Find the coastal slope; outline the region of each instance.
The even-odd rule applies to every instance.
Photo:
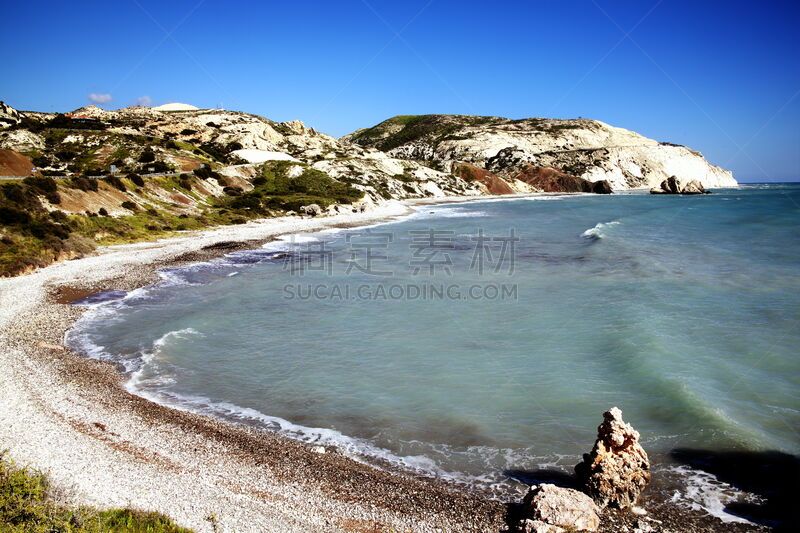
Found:
[[[557,119],[531,118],[516,120],[498,117],[451,115],[407,115],[394,117],[370,128],[359,130],[346,136],[341,140],[366,147],[378,148],[394,158],[422,161],[447,169],[456,163],[471,163],[513,184],[521,179],[532,168],[550,168],[593,182],[607,180],[614,190],[621,190],[654,187],[673,175],[684,181],[698,180],[707,188],[731,187],[738,185],[731,172],[708,162],[700,153],[685,146],[652,140],[634,132],[590,119]]]

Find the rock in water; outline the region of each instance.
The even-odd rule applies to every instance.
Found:
[[[660,184],[660,188],[650,188],[650,194],[679,194],[683,195],[704,194],[708,193],[700,181],[696,180],[691,180],[684,186],[674,175]]]
[[[590,497],[578,491],[549,484],[543,484],[538,486],[533,486],[525,498],[524,503],[528,519],[523,522],[522,530],[528,533],[558,533],[568,531],[596,531],[600,525],[599,510],[597,506]]]
[[[625,509],[633,506],[651,478],[648,456],[639,443],[639,434],[631,425],[624,422],[620,408],[614,407],[604,413],[604,421],[598,428],[598,437],[591,452],[584,455],[583,462],[576,465],[575,470],[586,491],[601,508],[609,506]]]
[[[697,180],[692,180],[682,189],[681,194],[704,194],[707,192],[701,183]]]
[[[613,191],[610,182],[607,180],[601,180],[599,181],[592,182],[592,188],[591,192],[598,194],[611,194]]]
[[[679,194],[682,189],[682,185],[680,180],[673,175],[666,180],[661,183],[661,188],[667,192],[671,194]]]

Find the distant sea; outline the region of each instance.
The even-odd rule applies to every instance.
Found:
[[[67,336],[68,343],[90,356],[123,363],[131,390],[161,403],[261,426],[310,442],[336,446],[353,456],[371,458],[508,494],[520,490],[520,472],[571,468],[592,445],[603,410],[616,405],[641,434],[643,445],[653,457],[668,458],[675,449],[800,452],[800,187],[796,184],[753,184],[700,196],[677,197],[640,194],[554,196],[421,207],[415,215],[384,225],[285,237],[258,250],[233,253],[217,260],[162,272],[162,283],[123,295],[117,293],[85,303],[92,308]],[[696,474],[682,497],[692,499],[691,483],[703,483],[703,475],[665,461],[663,467]],[[727,519],[718,502],[691,501]]]

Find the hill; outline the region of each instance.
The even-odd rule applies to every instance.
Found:
[[[654,141],[629,131],[588,120],[524,119],[445,115],[399,116],[337,140],[297,121],[277,122],[254,114],[178,105],[163,110],[137,106],[112,111],[89,105],[65,114],[18,111],[4,103],[0,109],[0,175],[20,177],[0,180],[0,274],[15,274],[58,260],[82,255],[97,245],[151,239],[181,231],[306,211],[317,213],[367,210],[381,202],[392,199],[542,192],[610,193],[613,189],[648,187],[672,175],[685,179],[698,179],[707,187],[736,185],[730,173],[707,163],[700,154],[684,147]]]
[[[416,116],[396,116],[368,129],[361,129],[341,139],[361,146],[377,148],[396,158],[424,161],[446,169],[459,162],[476,166],[507,182],[514,187],[535,169],[551,168],[592,182],[607,180],[614,190],[657,187],[664,179],[675,176],[684,181],[698,180],[707,188],[737,186],[730,172],[707,162],[700,153],[683,146],[651,140],[634,132],[589,119],[566,120],[534,118],[515,120],[505,118],[455,115],[420,115]]]

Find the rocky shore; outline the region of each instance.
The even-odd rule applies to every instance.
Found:
[[[211,230],[154,242],[103,248],[97,255],[53,265],[25,276],[0,280],[0,448],[7,448],[16,461],[44,470],[59,489],[59,496],[69,503],[131,507],[162,512],[182,524],[200,531],[522,531],[529,520],[551,517],[540,521],[563,530],[585,525],[600,531],[632,531],[646,523],[650,530],[683,531],[760,530],[745,524],[723,524],[701,512],[677,511],[676,505],[644,495],[636,504],[647,509],[648,519],[627,510],[606,509],[577,489],[567,497],[591,501],[590,512],[580,511],[572,524],[553,525],[552,516],[570,508],[562,503],[533,517],[529,504],[550,495],[563,496],[562,487],[537,485],[523,504],[497,501],[475,490],[364,463],[331,450],[308,445],[256,428],[236,425],[158,405],[127,392],[115,366],[83,357],[63,347],[64,333],[83,311],[67,304],[95,291],[111,289],[130,290],[156,281],[158,268],[208,259],[238,248],[253,248],[281,234],[371,223],[408,214],[408,206],[390,201],[368,212],[313,218],[286,217]],[[606,436],[618,448],[633,446],[633,434],[612,409]],[[634,474],[626,492],[632,504],[639,495],[642,464],[623,460],[616,471],[619,476]],[[604,444],[602,430],[582,478],[585,487],[605,485],[589,481]]]

